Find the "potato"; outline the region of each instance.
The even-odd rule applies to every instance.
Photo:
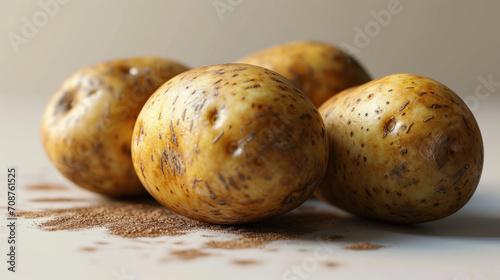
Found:
[[[330,151],[329,162],[325,178],[316,192],[318,197],[336,206],[358,215],[384,221],[409,224],[431,221],[448,216],[463,207],[473,194],[479,182],[483,164],[483,146],[481,134],[477,123],[472,113],[458,95],[439,82],[425,77],[409,74],[395,74],[372,81],[358,87],[346,90],[333,97],[320,107],[320,112],[324,119],[330,143]]]
[[[243,64],[224,64],[204,67],[188,71],[172,79],[159,88],[146,103],[137,120],[133,134],[132,155],[135,168],[144,186],[156,200],[171,210],[194,219],[219,224],[238,224],[258,221],[290,211],[304,202],[312,193],[323,177],[326,168],[328,144],[322,119],[312,103],[295,85],[277,73],[260,67]]]
[[[261,66],[275,71],[289,79],[301,89],[313,102],[318,107],[329,98],[339,92],[347,88],[365,83],[371,80],[370,76],[354,58],[337,47],[327,44],[315,42],[297,41],[275,46],[239,60],[238,62],[251,64]]]
[[[120,196],[146,194],[134,170],[130,153],[130,144],[135,121],[144,103],[157,88],[172,77],[186,70],[185,66],[165,59],[153,57],[139,57],[102,63],[80,70],[66,80],[47,105],[42,120],[41,132],[43,145],[49,158],[59,171],[77,185],[96,192],[112,196]]]

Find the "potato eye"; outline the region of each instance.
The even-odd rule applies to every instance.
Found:
[[[66,113],[72,109],[74,105],[74,97],[75,95],[74,90],[69,90],[64,92],[62,96],[58,101],[55,107],[54,115],[58,115]]]

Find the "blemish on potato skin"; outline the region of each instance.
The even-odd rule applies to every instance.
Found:
[[[391,117],[388,122],[384,124],[383,130],[384,130],[383,138],[385,138],[389,132],[393,131],[394,128],[396,124],[396,121],[394,117]]]
[[[228,179],[229,183],[231,186],[232,187],[236,190],[239,191],[240,189],[232,177],[229,177]]]
[[[444,108],[448,108],[450,107],[444,104],[443,105],[437,104],[432,104],[428,106],[428,108],[439,109]]]
[[[408,133],[410,132],[410,130],[414,124],[413,122],[412,124],[409,125],[411,126],[409,126],[407,131],[405,132]]]
[[[222,183],[223,184],[225,189],[228,191],[230,190],[225,178],[221,173],[217,173],[218,178]]]
[[[139,161],[141,173],[143,178],[145,178],[144,171],[144,167],[142,163],[142,161]]]
[[[406,101],[398,111],[399,112],[400,112],[406,108],[406,107],[410,102],[411,101]]]
[[[426,118],[422,121],[425,122],[426,122],[434,118],[434,116],[430,116]]]
[[[178,146],[177,139],[177,137],[174,130],[172,121],[170,121],[170,130],[172,137],[171,141],[177,146]]]
[[[217,80],[217,81],[212,84],[215,85],[222,81],[224,79],[221,79]]]
[[[224,132],[225,131],[222,131],[213,139],[212,144],[214,144],[223,136]]]
[[[407,165],[407,162],[403,162],[401,165],[393,169],[390,173],[391,176],[396,175],[400,175],[405,169]]]

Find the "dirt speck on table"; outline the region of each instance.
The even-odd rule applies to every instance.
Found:
[[[232,263],[238,265],[254,265],[259,263],[258,261],[254,260],[233,260]]]
[[[170,253],[171,255],[183,260],[190,260],[202,257],[210,256],[211,254],[204,252],[200,250],[195,249],[191,249],[189,250],[182,250],[174,251]]]
[[[338,265],[338,263],[330,261],[325,261],[327,262],[323,262],[323,265],[330,268],[337,267]]]
[[[34,190],[38,191],[38,190],[42,191],[57,190],[68,190],[69,188],[65,186],[61,185],[47,184],[39,184],[35,185],[29,185],[25,187],[28,190]]]
[[[79,249],[82,251],[91,252],[98,250],[96,249],[98,248],[92,247],[83,247]]]

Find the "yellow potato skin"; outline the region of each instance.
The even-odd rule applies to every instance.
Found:
[[[132,156],[135,168],[143,185],[156,200],[171,210],[197,220],[219,224],[238,224],[258,221],[290,211],[304,202],[312,193],[323,177],[327,162],[328,144],[321,117],[310,100],[292,83],[280,75],[270,70],[246,64],[224,64],[204,67],[185,72],[164,84],[146,103],[138,118],[134,131],[132,143]]]
[[[371,80],[370,76],[358,62],[352,57],[335,46],[323,43],[304,41],[298,41],[274,46],[238,60],[238,62],[256,65],[270,69],[279,73],[290,80],[302,90],[313,102],[318,107],[329,98],[339,92],[350,87],[362,84]]]
[[[186,70],[186,67],[178,63],[158,57],[137,57],[104,62],[79,70],[65,81],[49,102],[42,117],[41,132],[42,143],[50,160],[63,175],[79,186],[92,191],[111,196],[128,196],[146,193],[135,173],[130,155],[130,142],[135,121],[144,103],[157,88],[172,77]]]
[[[431,221],[445,217],[457,211],[467,203],[477,187],[483,167],[483,143],[478,125],[472,113],[458,95],[441,83],[425,77],[409,74],[394,74],[372,81],[360,86],[346,90],[333,97],[319,108],[324,119],[330,143],[329,162],[325,178],[316,192],[318,197],[338,207],[358,215],[384,221],[407,224]]]

